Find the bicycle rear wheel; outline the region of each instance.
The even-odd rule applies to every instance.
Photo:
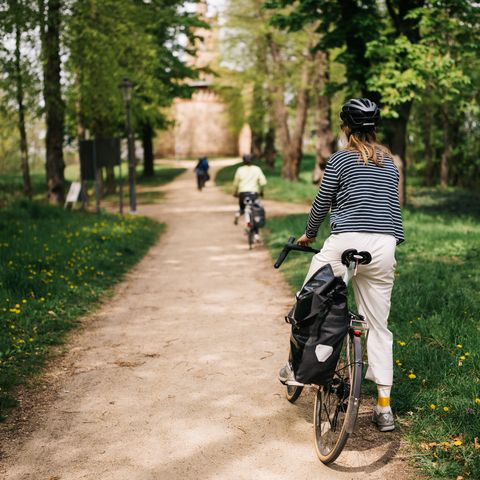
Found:
[[[316,451],[319,458],[323,463],[327,464],[336,460],[342,451],[349,436],[353,431],[359,408],[362,377],[362,349],[361,338],[350,331],[346,337],[333,379],[326,385],[319,388],[316,394],[314,406],[314,430]]]
[[[254,241],[254,233],[252,228],[250,227],[247,232],[248,238],[249,249],[253,249],[252,248]]]

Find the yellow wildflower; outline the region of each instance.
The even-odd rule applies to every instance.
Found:
[[[461,446],[462,445],[462,441],[460,440],[455,440],[453,443],[453,445],[457,446]]]
[[[476,404],[479,405],[480,405],[480,398],[476,398],[475,401]]]
[[[462,361],[466,359],[466,358],[463,354],[461,357],[460,355],[460,360],[462,360]]]
[[[449,407],[445,406],[443,407],[443,411],[448,412],[449,411]]]
[[[412,380],[416,378],[416,375],[414,373],[410,373],[408,376],[408,378]]]
[[[431,410],[435,410],[437,408],[435,404],[430,404],[430,408]]]
[[[398,345],[402,347],[406,345],[406,342],[402,341],[398,341],[398,343],[397,341]]]
[[[463,349],[463,345],[461,344],[457,344],[457,346],[456,344],[457,348],[461,349],[462,347]]]

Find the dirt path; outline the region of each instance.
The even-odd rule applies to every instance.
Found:
[[[128,276],[85,329],[73,336],[69,351],[62,364],[69,364],[68,373],[61,375],[57,398],[40,414],[34,431],[16,445],[13,441],[0,471],[5,479],[66,480],[89,479],[93,480],[320,479],[406,479],[404,462],[398,458],[399,438],[393,434],[377,435],[370,425],[366,414],[361,417],[361,428],[338,462],[329,469],[316,459],[312,441],[311,398],[303,395],[297,405],[288,404],[276,376],[287,355],[288,327],[281,319],[292,301],[290,291],[262,246],[249,252],[240,228],[232,224],[235,201],[211,185],[201,193],[195,191],[191,169],[165,188],[165,202],[155,206],[142,206],[140,212],[167,222],[169,228],[160,241]]]

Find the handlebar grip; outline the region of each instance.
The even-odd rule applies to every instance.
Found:
[[[278,269],[281,265],[285,259],[289,252],[292,245],[294,245],[295,239],[295,237],[291,236],[293,237],[290,237],[287,243],[282,250],[277,260],[274,265],[274,268]]]

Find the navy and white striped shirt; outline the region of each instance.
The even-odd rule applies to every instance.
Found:
[[[351,232],[367,232],[393,235],[396,239],[398,244],[404,241],[404,235],[400,208],[398,188],[399,178],[398,170],[390,156],[385,156],[382,165],[378,167],[371,159],[366,166],[356,151],[340,150],[332,155],[328,160],[321,185],[318,193],[312,205],[305,233],[310,238],[316,237],[318,230],[331,208],[330,223],[332,233]]]

